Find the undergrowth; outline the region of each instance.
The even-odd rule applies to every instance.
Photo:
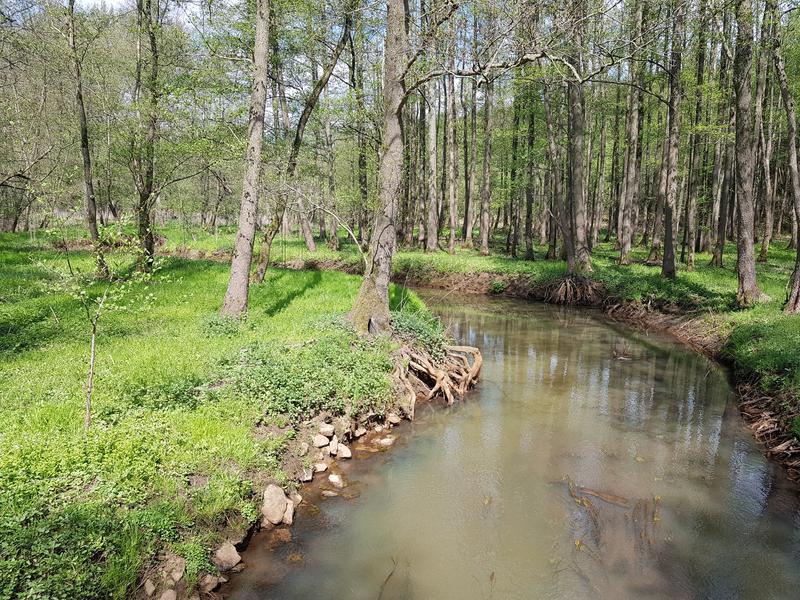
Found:
[[[82,410],[89,344],[79,301],[53,290],[51,277],[66,266],[63,254],[46,238],[4,234],[0,236],[0,598],[105,599],[130,597],[140,573],[159,551],[168,549],[186,558],[188,579],[209,568],[208,558],[222,528],[243,527],[257,519],[258,501],[254,476],[285,482],[280,463],[297,418],[319,409],[342,412],[379,409],[387,399],[390,345],[388,340],[360,341],[341,318],[350,308],[360,285],[360,278],[333,272],[269,271],[264,285],[252,286],[249,317],[240,323],[216,315],[227,284],[228,265],[214,261],[166,259],[157,282],[137,283],[128,298],[146,309],[108,313],[99,327],[92,428],[83,433]],[[420,300],[407,291],[392,288],[392,306],[420,307]],[[74,268],[88,272],[94,269],[90,254],[81,249],[70,251]],[[282,425],[256,431],[257,423]]]

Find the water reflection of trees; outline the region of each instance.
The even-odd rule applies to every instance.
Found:
[[[502,435],[492,436],[490,441],[530,452],[530,457],[549,477],[565,472],[584,485],[618,484],[621,489],[608,491],[638,498],[664,497],[664,520],[658,554],[664,580],[709,597],[749,597],[770,589],[781,595],[798,583],[792,561],[800,557],[800,518],[796,492],[763,457],[742,424],[723,371],[704,358],[679,348],[657,336],[644,339],[621,326],[610,327],[576,310],[543,308],[528,312],[524,321],[511,312],[501,315],[466,311],[448,314],[456,338],[481,347],[486,363],[484,377],[503,390],[503,402],[531,403],[529,417],[506,420],[497,415],[493,427],[502,429]]]

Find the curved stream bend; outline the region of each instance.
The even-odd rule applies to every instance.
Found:
[[[248,567],[226,591],[234,599],[361,599],[698,598],[796,598],[800,587],[800,514],[796,490],[762,455],[740,420],[723,369],[659,336],[645,336],[603,321],[594,313],[512,301],[470,299],[463,303],[446,296],[427,294],[429,304],[448,322],[457,341],[480,347],[485,361],[480,385],[467,402],[447,410],[423,410],[393,451],[345,466],[350,484],[343,497],[321,500],[301,511],[290,542],[271,549],[256,541],[244,555]]]

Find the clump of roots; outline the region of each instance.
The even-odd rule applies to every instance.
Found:
[[[544,300],[550,303],[566,305],[597,305],[601,303],[604,293],[604,287],[602,283],[583,276],[572,274],[546,284],[544,288]]]
[[[441,395],[450,406],[458,399],[463,398],[467,391],[476,384],[483,362],[481,352],[477,347],[454,345],[446,345],[443,359],[437,361],[424,349],[403,345],[399,351],[399,360],[394,376],[407,391],[407,411],[412,420],[415,403],[418,397],[422,397],[427,401]]]
[[[764,446],[767,456],[785,467],[789,478],[795,481],[800,481],[800,443],[793,430],[793,425],[800,415],[797,411],[787,409],[793,404],[785,399],[776,398],[762,392],[757,385],[749,384],[740,384],[737,388],[740,397],[739,408],[745,420],[759,442]]]

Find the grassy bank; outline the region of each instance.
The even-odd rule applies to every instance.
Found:
[[[356,337],[343,320],[361,283],[357,277],[335,272],[271,270],[265,284],[252,288],[250,313],[243,325],[216,317],[227,281],[228,265],[204,260],[166,259],[154,280],[135,284],[126,298],[126,309],[108,313],[100,322],[92,426],[83,431],[83,409],[90,334],[80,303],[68,294],[54,291],[57,271],[67,269],[65,258],[44,236],[34,241],[23,235],[1,235],[0,240],[0,598],[121,598],[131,594],[139,574],[157,551],[167,549],[185,558],[188,580],[210,567],[207,554],[225,532],[243,529],[257,517],[257,492],[267,480],[284,481],[280,459],[297,421],[320,410],[340,412],[380,409],[392,396],[389,377],[391,343],[384,338],[369,342]],[[415,296],[394,289],[394,307],[422,308]],[[93,268],[89,254],[71,252],[73,269],[89,272]],[[94,285],[88,294],[98,296],[103,288]]]
[[[655,308],[665,308],[705,316],[704,326],[723,339],[722,356],[731,363],[739,380],[754,382],[765,391],[782,396],[789,405],[786,411],[797,412],[795,400],[800,394],[800,318],[782,315],[781,308],[786,296],[786,286],[793,268],[795,251],[786,249],[787,240],[776,240],[771,246],[767,262],[757,264],[758,284],[770,299],[744,311],[736,306],[736,249],[734,243],[727,243],[723,269],[709,266],[711,256],[705,252],[697,254],[695,271],[689,272],[680,265],[676,280],[661,279],[659,266],[646,265],[647,250],[638,246],[632,253],[633,265],[623,267],[616,264],[617,253],[610,243],[601,243],[594,249],[592,278],[603,283],[607,297],[619,302],[635,302]],[[399,250],[394,265],[399,280],[427,281],[433,284],[444,277],[482,275],[490,292],[503,293],[510,283],[520,278],[522,286],[540,287],[564,275],[566,265],[561,261],[541,260],[547,248],[536,247],[537,261],[516,260],[503,253],[504,238],[497,238],[490,257],[480,256],[478,252],[459,248],[455,256],[442,252],[427,254],[412,250]],[[321,242],[316,253],[309,253],[301,240],[277,238],[273,250],[274,261],[286,263],[324,264],[328,260],[358,270],[361,259],[354,244],[342,236],[342,248],[335,252]],[[224,229],[215,235],[194,229],[171,226],[162,229],[168,251],[191,251],[208,255],[227,256],[233,243],[233,231]],[[795,421],[794,432],[800,437],[800,421]]]

